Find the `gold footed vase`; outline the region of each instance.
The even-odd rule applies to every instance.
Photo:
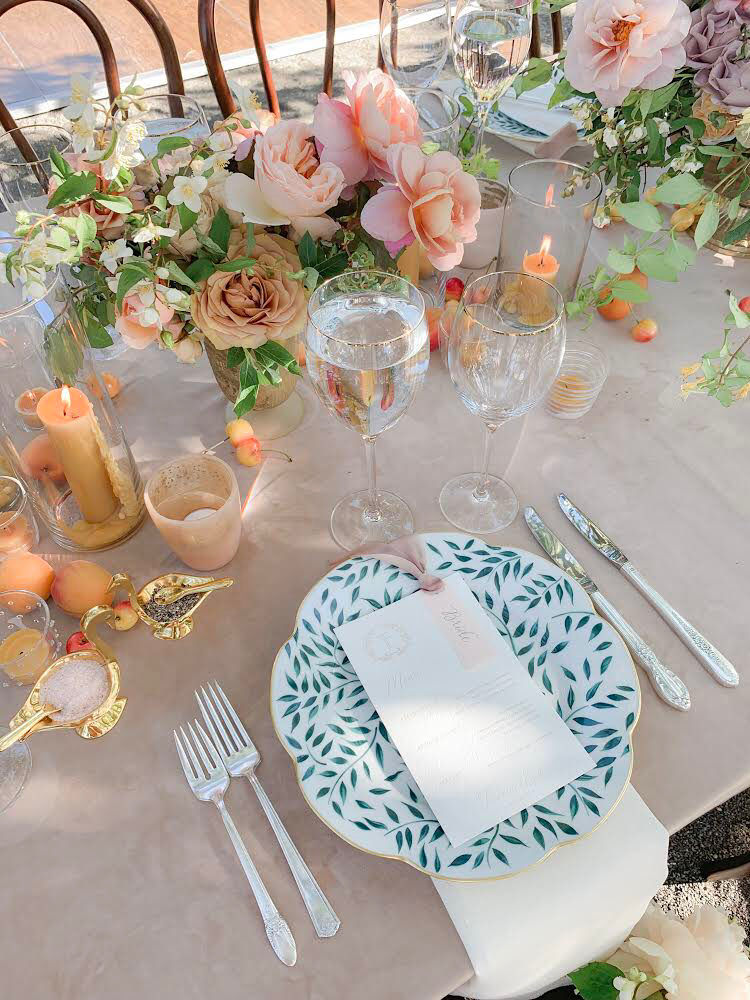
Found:
[[[281,384],[274,386],[261,386],[258,391],[255,405],[252,411],[245,415],[251,422],[256,436],[263,442],[277,440],[297,428],[304,418],[304,406],[301,395],[295,391],[301,378],[284,369],[280,369]],[[239,368],[229,368],[227,364],[228,351],[218,350],[206,339],[205,348],[217,385],[230,404],[227,410],[227,419],[233,419],[232,407],[239,391]],[[283,341],[283,346],[296,356],[299,348],[299,338],[293,337]]]

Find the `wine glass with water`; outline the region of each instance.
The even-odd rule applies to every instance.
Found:
[[[380,23],[380,48],[387,71],[400,87],[429,88],[440,74],[448,57],[450,42],[451,21],[449,0],[386,0],[382,3]]]
[[[507,91],[518,74],[526,65],[531,41],[533,0],[458,0],[452,28],[452,50],[456,72],[471,92],[477,105],[478,129],[475,148],[480,150],[488,113],[493,103]]]
[[[544,398],[558,373],[565,345],[565,315],[563,298],[553,285],[538,277],[522,273],[503,271],[480,276],[466,286],[452,325],[448,342],[448,367],[452,382],[466,408],[485,423],[485,445],[481,471],[459,475],[444,485],[439,498],[441,510],[448,521],[468,533],[486,533],[500,530],[512,522],[518,510],[518,502],[512,487],[502,479],[488,473],[493,435],[502,423],[525,414]]]
[[[316,392],[330,413],[361,435],[365,445],[369,483],[367,489],[358,491],[338,501],[331,515],[331,531],[336,543],[349,550],[374,542],[393,540],[414,531],[414,517],[407,503],[395,494],[378,490],[376,480],[375,443],[377,436],[394,425],[408,409],[425,378],[429,360],[429,344],[425,306],[421,292],[400,276],[376,271],[346,272],[323,283],[313,294],[308,305],[307,345],[307,369]]]

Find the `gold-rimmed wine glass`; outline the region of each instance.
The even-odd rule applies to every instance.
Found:
[[[338,501],[331,515],[331,531],[336,543],[349,550],[372,542],[387,541],[414,532],[414,519],[408,504],[397,495],[379,490],[376,481],[375,442],[379,434],[393,426],[408,409],[425,378],[429,360],[429,342],[424,299],[418,289],[398,275],[371,270],[346,272],[325,282],[315,290],[309,302],[306,341],[308,369],[315,391],[331,414],[363,437],[367,459],[368,487]]]
[[[506,271],[484,275],[467,284],[453,322],[448,343],[448,367],[451,379],[464,405],[484,422],[486,431],[482,471],[459,475],[445,484],[440,495],[440,506],[445,518],[457,527],[470,533],[486,533],[500,530],[512,522],[518,510],[518,502],[511,485],[488,471],[494,433],[500,425],[513,418],[524,415],[544,398],[559,371],[565,344],[565,315],[563,298],[555,287],[542,279],[525,273]]]

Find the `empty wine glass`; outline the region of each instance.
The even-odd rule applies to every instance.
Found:
[[[61,155],[72,149],[72,139],[68,130],[57,126],[30,125],[17,127],[0,135],[0,199],[3,203],[0,210],[13,212],[13,218],[19,210],[42,211],[46,205],[49,185],[52,174],[50,155],[53,149]],[[12,231],[14,227],[12,221],[6,221],[5,226]]]
[[[453,323],[448,344],[448,366],[451,378],[464,405],[485,422],[486,433],[482,471],[458,476],[446,483],[440,494],[440,507],[446,519],[459,528],[471,533],[486,533],[500,530],[512,522],[518,510],[518,500],[509,484],[488,472],[493,435],[500,424],[526,413],[543,399],[558,373],[565,345],[564,302],[558,290],[543,279],[523,273],[505,271],[484,275],[467,284]]]
[[[454,63],[457,74],[474,96],[477,108],[478,128],[475,148],[480,150],[488,113],[492,104],[506,92],[526,63],[531,41],[533,0],[458,0],[452,28],[452,48]]]
[[[331,515],[331,531],[336,543],[349,550],[370,542],[387,541],[414,532],[414,516],[405,501],[394,494],[376,489],[375,441],[378,435],[394,425],[409,407],[425,377],[429,360],[429,343],[424,301],[420,291],[400,276],[376,271],[351,271],[330,279],[315,290],[308,305],[307,344],[307,369],[317,394],[331,413],[362,436],[365,445],[369,486],[338,501]]]
[[[193,99],[182,95],[161,93],[163,94],[149,94],[145,99],[148,106],[146,111],[136,112],[136,117],[146,125],[147,135],[141,142],[141,150],[146,157],[155,156],[160,140],[168,138],[200,139],[209,137],[210,131],[205,113],[201,105]]]
[[[380,45],[383,58],[389,73],[399,85],[421,88],[429,87],[439,75],[447,59],[450,43],[450,0],[385,0],[382,5],[380,23]]]

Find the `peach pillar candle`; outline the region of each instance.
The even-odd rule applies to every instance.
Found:
[[[525,253],[522,266],[524,273],[541,278],[553,284],[558,273],[560,265],[556,257],[550,253],[551,237],[545,235],[538,253]]]
[[[91,524],[105,521],[115,513],[118,504],[97,439],[95,420],[89,400],[81,390],[65,386],[61,389],[49,390],[37,404],[37,413],[60,460],[65,476],[84,519]]]
[[[241,534],[241,511],[238,485],[232,469],[224,462],[213,455],[189,455],[168,462],[156,471],[147,483],[144,498],[151,519],[167,545],[189,567],[196,570],[214,570],[228,563],[237,552]]]

